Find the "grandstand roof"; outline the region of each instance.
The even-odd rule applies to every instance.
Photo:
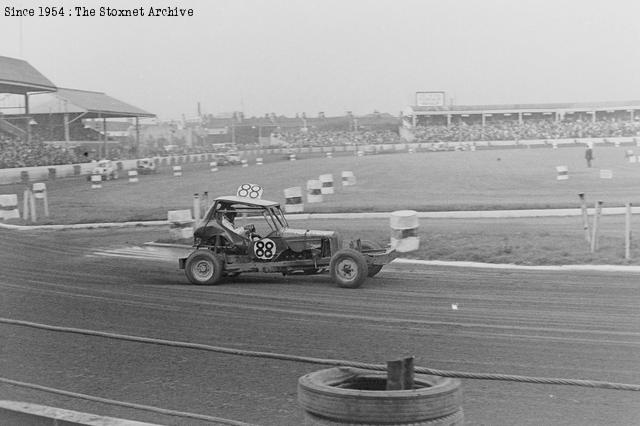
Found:
[[[21,94],[25,94],[31,92],[51,92],[56,91],[56,86],[49,80],[27,62],[23,60],[8,57],[0,56],[0,93]]]
[[[556,111],[560,110],[565,111],[600,111],[610,109],[640,109],[640,100],[635,100],[631,101],[615,101],[593,102],[571,103],[520,104],[479,105],[455,105],[439,107],[415,106],[409,107],[412,111],[420,115],[435,114],[433,115],[468,113],[495,112],[499,111],[508,112],[519,112]]]
[[[58,88],[57,92],[50,94],[44,102],[36,104],[35,102],[30,108],[31,114],[82,113],[84,118],[117,118],[140,117],[155,117],[155,114],[153,114],[131,105],[109,96],[101,92],[89,91],[65,88]]]

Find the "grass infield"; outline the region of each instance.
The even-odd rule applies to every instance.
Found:
[[[168,210],[192,208],[193,194],[207,191],[210,200],[218,196],[233,194],[241,183],[257,183],[264,187],[264,198],[284,203],[284,187],[301,186],[304,194],[307,180],[329,173],[334,177],[335,195],[326,195],[323,203],[305,205],[305,212],[365,212],[410,209],[423,211],[560,208],[579,208],[578,193],[585,192],[590,208],[597,199],[603,201],[605,207],[623,206],[626,201],[640,206],[640,163],[628,163],[624,152],[635,147],[619,147],[595,147],[593,168],[586,167],[583,147],[559,148],[485,150],[473,152],[442,152],[325,158],[301,158],[295,162],[266,159],[264,165],[256,167],[254,158],[248,157],[250,167],[220,167],[218,172],[210,172],[207,164],[183,164],[183,177],[173,177],[169,167],[160,168],[159,174],[139,177],[139,183],[129,183],[126,177],[103,183],[102,189],[93,189],[85,177],[60,179],[47,182],[50,218],[43,218],[41,201],[38,207],[39,224],[158,220],[166,219]],[[598,251],[592,255],[585,240],[581,218],[449,220],[445,219],[422,219],[420,225],[421,249],[406,256],[424,259],[453,260],[529,264],[610,263],[639,264],[640,250],[632,244],[632,261],[624,260],[624,217],[604,215],[601,219],[601,237]],[[383,242],[389,239],[389,221],[368,219],[344,221],[292,221],[291,226],[321,229],[337,229],[349,238],[365,238]],[[341,171],[354,171],[358,183],[351,187],[341,187]],[[21,211],[23,185],[0,185],[1,194],[19,194]],[[555,166],[568,166],[570,179],[558,182]],[[613,179],[600,179],[600,169],[612,170]],[[13,220],[9,223],[27,224],[21,220]]]

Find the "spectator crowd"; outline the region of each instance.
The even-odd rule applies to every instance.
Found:
[[[400,143],[404,142],[398,133],[388,130],[373,130],[355,131],[329,130],[320,130],[310,129],[306,131],[300,130],[292,130],[281,132],[274,135],[279,139],[293,146],[300,147],[326,146],[349,145],[371,145],[387,143]]]
[[[26,167],[68,164],[72,164],[89,161],[77,155],[74,151],[47,145],[35,137],[31,142],[27,142],[19,138],[9,137],[0,135],[0,168]]]
[[[554,139],[596,138],[619,137],[631,137],[640,135],[640,122],[634,121],[605,120],[601,121],[580,121],[526,120],[521,123],[514,120],[507,121],[495,121],[489,122],[484,125],[459,123],[450,126],[440,125],[418,127],[414,130],[415,142],[454,142],[459,141],[468,142],[472,141]]]

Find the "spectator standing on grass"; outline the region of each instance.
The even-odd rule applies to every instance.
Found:
[[[587,164],[587,165],[590,169],[591,165],[591,163],[593,159],[593,152],[592,145],[588,144],[585,151],[585,157]]]

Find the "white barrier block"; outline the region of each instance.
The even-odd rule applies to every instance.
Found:
[[[302,196],[302,187],[292,187],[284,189],[285,203],[284,209],[286,213],[300,213],[304,211],[304,206]]]
[[[334,186],[333,175],[331,174],[324,174],[319,176],[319,180],[321,184],[321,193],[324,195],[330,194],[334,194]]]
[[[210,171],[213,172],[217,172],[218,170],[218,166],[217,161],[213,161],[209,163],[210,167]]]
[[[611,170],[605,169],[601,169],[600,172],[600,178],[603,179],[612,179],[613,177],[613,171]]]
[[[18,198],[17,194],[2,194],[0,197],[0,219],[3,220],[9,219],[20,218],[18,207]]]
[[[289,155],[289,160],[292,161],[296,161],[296,155],[297,154],[293,153]]]
[[[242,159],[241,162],[241,166],[244,167],[248,167],[248,161],[246,159]]]
[[[94,189],[98,189],[102,188],[102,184],[101,186],[102,180],[102,176],[100,175],[91,175],[91,181],[92,183],[91,188]]]
[[[46,195],[46,184],[43,182],[37,182],[39,183],[34,183],[32,188],[34,196],[37,199],[44,199]]]
[[[342,181],[342,185],[345,186],[352,186],[356,184],[356,179],[354,173],[351,171],[343,171],[341,174]]]
[[[130,170],[129,172],[128,170],[128,181],[131,183],[136,183],[139,181],[138,176],[138,172],[134,170]]]
[[[181,177],[182,175],[182,167],[180,166],[173,166],[173,176],[176,177]]]
[[[331,159],[333,157],[332,152],[326,152],[326,158]]]
[[[321,189],[321,184],[319,180],[307,180],[307,203],[313,203],[322,202],[323,200]]]
[[[558,166],[556,167],[557,173],[557,180],[568,180],[569,176],[568,175],[568,167],[566,166]]]
[[[256,165],[263,165],[263,159],[261,157],[257,157],[259,158],[256,158]]]
[[[395,249],[398,252],[408,252],[417,250],[419,247],[419,242],[418,231],[419,225],[417,213],[418,212],[411,210],[392,211],[390,218],[391,237],[390,238],[391,247]]]
[[[185,210],[180,210],[168,211],[169,233],[171,238],[176,239],[193,238],[193,230],[194,220],[190,209]]]

